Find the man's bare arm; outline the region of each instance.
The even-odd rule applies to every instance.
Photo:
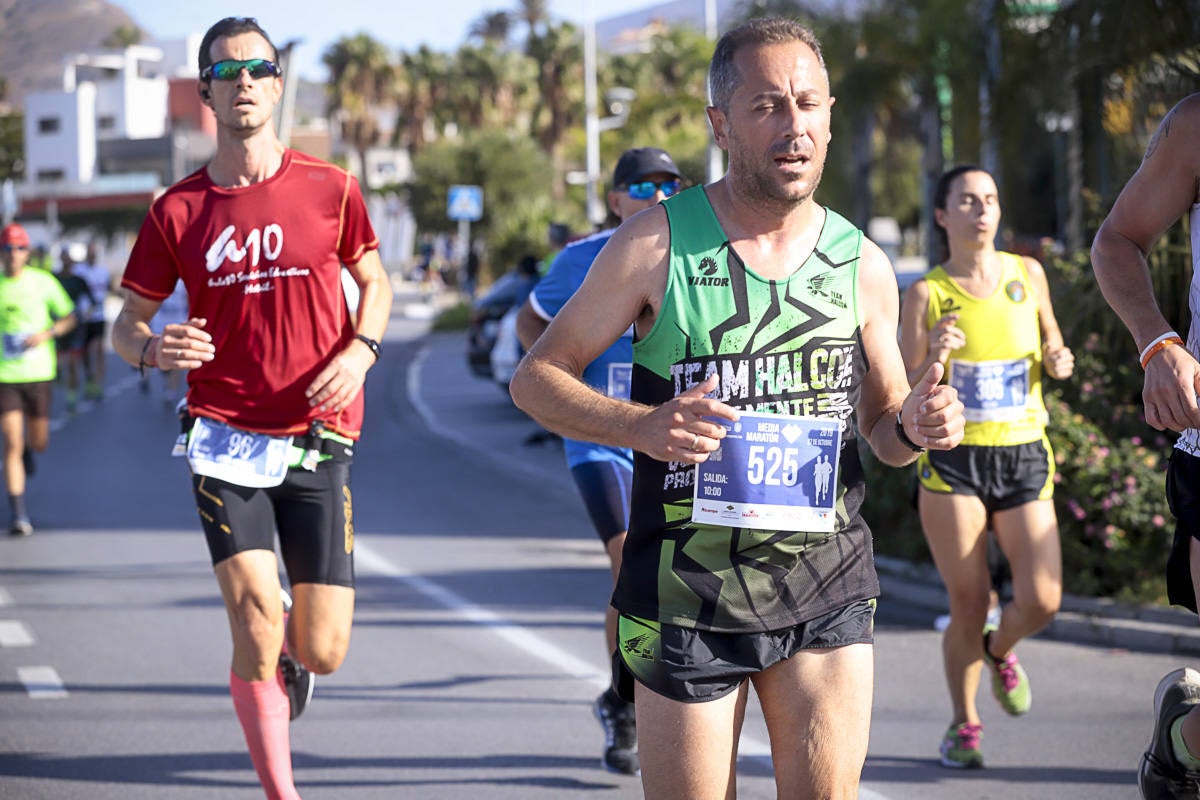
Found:
[[[659,459],[699,463],[717,446],[716,441],[724,435],[724,427],[702,419],[708,415],[736,419],[736,412],[725,404],[701,396],[715,387],[704,383],[657,409],[607,397],[582,382],[583,370],[637,321],[645,329],[662,299],[668,266],[668,230],[665,210],[656,207],[635,215],[615,232],[593,263],[584,282],[532,346],[515,373],[509,388],[517,405],[548,429],[575,439],[637,449]]]
[[[1091,250],[1093,267],[1102,293],[1132,334],[1139,349],[1170,328],[1155,300],[1146,257],[1160,236],[1186,213],[1197,199],[1200,170],[1200,93],[1180,102],[1163,120],[1152,139],[1142,164],[1121,193],[1096,235]]]
[[[527,351],[531,349],[533,345],[544,332],[550,323],[542,317],[534,310],[531,299],[526,299],[518,312],[516,323],[516,330],[518,338],[523,348]]]
[[[915,379],[910,393],[908,376],[897,340],[899,302],[894,273],[885,255],[871,241],[865,241],[857,284],[864,319],[862,329],[863,349],[870,368],[866,374],[857,409],[859,426],[874,451],[883,462],[893,466],[901,466],[914,460],[917,454],[900,441],[896,428],[896,414],[900,413],[906,435],[915,444],[932,449],[950,449],[961,441],[963,430],[962,405],[951,387],[938,385],[943,373],[942,364],[934,363]]]
[[[310,404],[325,409],[340,410],[350,403],[364,384],[367,371],[375,364],[376,358],[373,348],[356,337],[318,373],[306,389]],[[369,250],[355,263],[346,267],[359,289],[359,298],[355,329],[357,333],[377,342],[383,337],[390,315],[393,293],[387,273],[376,250]]]
[[[1093,268],[1104,297],[1130,331],[1140,351],[1171,329],[1155,300],[1147,256],[1160,236],[1197,202],[1200,182],[1200,94],[1194,94],[1179,103],[1163,120],[1153,138],[1141,166],[1127,184],[1097,234],[1091,250]],[[1166,347],[1147,363],[1143,397],[1147,422],[1157,429],[1181,430],[1200,426],[1200,410],[1195,399],[1200,382],[1200,365],[1181,347]]]

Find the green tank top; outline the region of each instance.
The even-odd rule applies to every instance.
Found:
[[[829,209],[814,253],[784,281],[763,280],[732,249],[702,187],[694,187],[664,201],[670,228],[670,265],[665,294],[655,324],[644,338],[635,342],[631,400],[656,407],[714,373],[721,376],[716,398],[739,409],[838,419],[842,424],[842,444],[836,481],[837,523],[833,534],[750,529],[692,523],[691,516],[695,467],[661,462],[636,452],[629,536],[613,603],[621,612],[676,625],[727,632],[780,630],[879,593],[868,529],[858,513],[865,493],[853,414],[866,366],[862,346],[857,289],[862,233]]]
[[[966,335],[966,346],[952,352],[948,358],[946,382],[958,387],[967,419],[962,444],[976,446],[1007,446],[1040,441],[1048,418],[1041,391],[1042,355],[1038,302],[1022,258],[1016,254],[999,252],[1003,272],[995,290],[987,297],[977,297],[967,292],[939,265],[924,277],[929,293],[925,323],[930,330],[943,315],[954,312],[960,316],[956,324]]]

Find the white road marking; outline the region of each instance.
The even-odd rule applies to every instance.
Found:
[[[17,668],[18,678],[25,687],[30,699],[60,699],[68,697],[69,693],[65,688],[61,679],[55,669],[49,666],[31,666]]]
[[[0,607],[5,607],[13,605],[13,599],[10,593],[2,587],[0,587]]]
[[[403,583],[464,619],[485,628],[518,649],[559,669],[568,675],[589,682],[597,688],[606,688],[612,677],[583,660],[523,627],[492,611],[478,605],[433,581],[396,565],[386,558],[361,544],[356,543],[354,555],[357,567],[371,571]],[[744,735],[739,746],[739,758],[770,759],[770,747]],[[875,800],[867,796],[859,796],[864,800]]]
[[[31,632],[25,624],[17,620],[0,620],[0,647],[28,647],[33,645],[35,641]]]

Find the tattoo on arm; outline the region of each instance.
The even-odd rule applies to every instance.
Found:
[[[1143,161],[1149,160],[1156,151],[1163,140],[1169,137],[1171,124],[1172,124],[1176,109],[1172,109],[1163,120],[1161,124],[1154,134],[1147,148]]]

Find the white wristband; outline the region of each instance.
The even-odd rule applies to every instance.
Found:
[[[1147,355],[1160,343],[1173,338],[1183,340],[1174,330],[1169,330],[1153,340],[1142,350],[1139,356],[1139,362],[1144,364],[1146,360]]]

